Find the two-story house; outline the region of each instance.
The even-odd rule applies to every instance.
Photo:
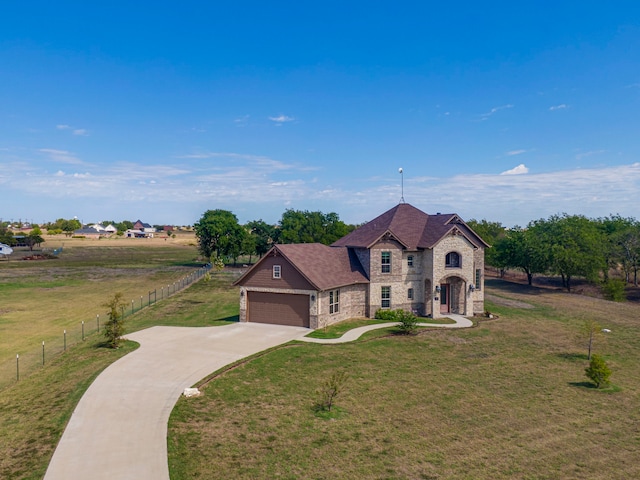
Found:
[[[484,250],[488,245],[455,214],[428,215],[409,204],[401,203],[355,230],[330,246],[318,244],[302,244],[276,245],[235,283],[240,286],[240,320],[244,321],[304,326],[315,329],[349,318],[360,317],[373,317],[378,309],[403,309],[413,311],[422,316],[440,317],[452,312],[468,316],[484,311]]]

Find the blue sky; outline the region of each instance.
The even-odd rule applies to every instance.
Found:
[[[287,208],[337,212],[346,222],[362,223],[398,203],[401,196],[400,166],[404,171],[404,200],[429,213],[459,213],[464,219],[484,218],[511,226],[562,212],[597,217],[615,213],[638,218],[640,199],[640,4],[636,2],[378,2],[193,2],[61,2],[2,2],[0,18],[0,218],[39,222],[76,216],[86,222],[140,218],[148,223],[192,224],[208,209],[231,209],[242,223],[259,218],[275,223]]]

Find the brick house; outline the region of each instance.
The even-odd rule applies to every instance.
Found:
[[[429,215],[407,203],[401,203],[355,230],[330,246],[318,244],[292,244],[276,245],[234,283],[240,286],[240,321],[303,326],[315,329],[353,317],[373,317],[378,309],[404,309],[435,318],[454,313],[470,316],[484,311],[484,250],[488,245],[456,214]]]

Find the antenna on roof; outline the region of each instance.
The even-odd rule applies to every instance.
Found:
[[[403,184],[403,169],[401,166],[398,171],[400,173],[401,177],[401,196],[400,203],[405,203],[403,191],[404,191]]]

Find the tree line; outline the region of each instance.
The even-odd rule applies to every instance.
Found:
[[[504,228],[499,222],[470,220],[467,224],[491,246],[486,252],[485,263],[503,272],[509,269],[518,269],[526,274],[530,286],[535,275],[542,273],[560,276],[564,288],[571,292],[572,282],[578,276],[593,282],[600,282],[613,293],[626,283],[638,284],[638,271],[640,267],[640,222],[633,218],[614,215],[593,219],[580,215],[569,215],[565,213],[553,215],[548,218],[532,221],[525,227]],[[612,272],[617,272],[624,280],[610,278]]]
[[[240,225],[236,216],[231,211],[217,209],[206,211],[194,226],[200,252],[204,256],[210,259],[220,259],[236,263],[239,256],[244,255],[262,257],[274,244],[293,243],[321,243],[329,245],[355,229],[355,225],[349,225],[339,219],[338,213],[323,213],[319,211],[305,211],[290,209],[286,210],[276,225],[268,224],[261,219],[248,222],[244,225]]]

